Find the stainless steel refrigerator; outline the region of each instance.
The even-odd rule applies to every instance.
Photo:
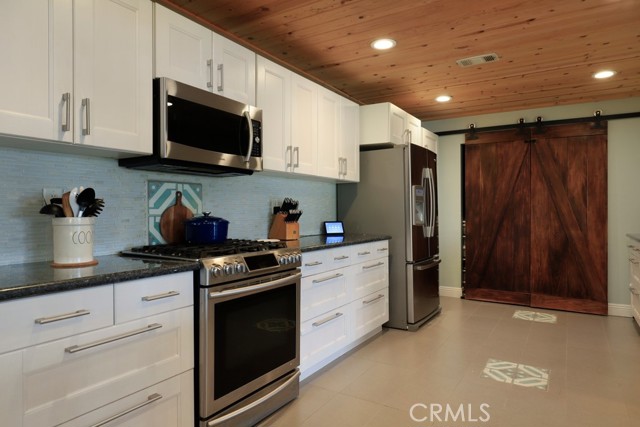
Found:
[[[386,234],[390,236],[390,263],[389,320],[385,326],[401,329],[415,330],[431,318],[440,312],[439,281],[438,227],[436,154],[420,146],[411,144],[390,146],[386,145],[360,152],[360,182],[356,184],[341,184],[337,186],[338,218],[343,221],[348,232]]]

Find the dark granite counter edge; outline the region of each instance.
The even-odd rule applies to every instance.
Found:
[[[341,240],[324,235],[300,236],[299,243],[301,252],[308,252],[333,248],[367,243],[391,239],[391,236],[374,234],[345,234]]]
[[[128,258],[125,265],[120,270],[117,265],[106,272],[99,271],[94,274],[87,274],[80,277],[60,279],[51,274],[44,274],[35,279],[27,280],[22,283],[4,286],[0,287],[0,302],[16,299],[74,290],[147,278],[182,272],[194,271],[200,268],[199,262],[159,262],[147,263],[143,260]],[[115,255],[107,257],[97,257],[98,259],[121,258]]]
[[[640,242],[640,233],[629,233],[631,234],[627,234],[627,238],[628,237],[635,241]]]

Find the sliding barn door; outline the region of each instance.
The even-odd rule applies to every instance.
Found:
[[[542,130],[508,131],[478,134],[477,139],[468,139],[465,144],[464,217],[466,222],[465,239],[465,298],[521,304],[549,308],[600,314],[607,314],[607,153],[606,122],[598,128],[589,123],[546,127]]]
[[[529,305],[530,301],[530,155],[530,148],[515,131],[479,134],[477,139],[467,141],[465,147],[465,174],[464,178],[465,192],[465,279],[464,290],[465,298]]]
[[[550,126],[541,134],[532,133],[531,152],[531,306],[600,314],[607,314],[607,135],[606,124],[597,129],[590,124]]]

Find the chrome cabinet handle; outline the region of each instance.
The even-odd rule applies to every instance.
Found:
[[[285,154],[285,159],[288,160],[286,164],[287,169],[288,168],[293,166],[293,153],[292,146],[290,145],[286,147]],[[289,155],[287,157],[287,151]]]
[[[87,344],[81,345],[76,345],[65,348],[65,352],[73,354],[82,351],[92,348],[110,343],[144,333],[149,332],[162,327],[162,324],[154,323],[142,328],[124,333],[111,337],[100,340],[95,341]]]
[[[312,266],[316,266],[324,264],[323,263],[319,261],[314,261],[316,262],[306,263],[303,265],[308,267]]]
[[[348,256],[344,255],[339,257],[334,257],[334,260],[338,261],[341,260],[347,259],[350,257]]]
[[[371,265],[366,266],[362,266],[363,271],[364,270],[377,267],[386,264],[383,262],[378,262],[378,263]]]
[[[62,95],[62,101],[65,105],[66,106],[65,111],[65,122],[62,124],[61,129],[64,133],[71,130],[70,120],[71,116],[71,97],[70,99],[71,94],[68,92]]]
[[[88,98],[84,98],[81,103],[83,108],[84,108],[85,114],[85,125],[82,129],[82,134],[85,135],[90,135],[90,99]]]
[[[73,312],[54,316],[35,319],[35,324],[46,324],[55,322],[68,319],[89,315],[90,311],[85,309],[81,309]]]
[[[250,161],[253,145],[253,126],[251,116],[249,112],[250,111],[245,111],[243,114],[246,119],[248,124],[249,134],[249,144],[248,148],[247,153],[244,160],[246,164],[250,162]]]
[[[165,293],[147,296],[142,297],[141,300],[147,302],[176,296],[180,295],[180,293],[176,291],[170,291]]]
[[[388,250],[388,248],[384,247],[386,248],[380,248],[376,250],[379,252],[389,251]]]
[[[293,148],[293,153],[295,153],[296,160],[294,164],[293,163],[293,167],[299,167],[299,147],[297,146]]]
[[[320,283],[335,279],[343,276],[343,274],[339,273],[337,273],[333,275],[325,278],[320,279],[316,279],[312,280],[312,283]]]
[[[358,252],[358,255],[361,256],[368,255],[372,253],[369,251],[365,251],[363,252]]]
[[[312,324],[313,327],[318,327],[322,325],[332,321],[344,315],[343,314],[343,313],[338,312],[326,318],[313,323]]]
[[[92,427],[101,427],[121,417],[144,407],[163,398],[163,396],[157,393],[155,393],[148,396],[147,400],[106,419],[98,423],[91,426]]]
[[[219,64],[217,67],[219,78],[219,83],[217,87],[217,89],[219,92],[223,92],[224,90],[224,70],[223,65],[225,64]]]
[[[378,294],[378,296],[377,296],[372,299],[363,301],[363,304],[366,305],[372,303],[381,299],[385,297],[385,295],[383,294]]]
[[[210,88],[214,87],[213,86],[213,61],[214,60],[211,59],[207,60],[207,65],[209,69],[209,79],[207,83],[207,87]]]

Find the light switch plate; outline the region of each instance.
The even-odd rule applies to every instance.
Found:
[[[46,204],[50,204],[50,200],[53,198],[61,198],[63,193],[63,189],[61,188],[43,188],[42,195]]]

